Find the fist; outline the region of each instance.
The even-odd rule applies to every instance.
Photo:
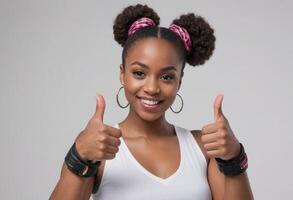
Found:
[[[210,158],[220,158],[224,160],[228,160],[233,158],[239,155],[240,151],[240,144],[234,134],[229,125],[229,123],[222,111],[222,107],[223,95],[218,95],[214,103],[214,122],[210,124],[203,126],[202,130],[201,140],[203,144],[204,149]]]
[[[94,114],[88,123],[86,127],[79,135],[75,140],[76,144],[76,148],[78,152],[82,159],[86,161],[90,160],[93,162],[110,159],[114,158],[119,149],[118,147],[121,143],[120,138],[122,135],[120,129],[115,128],[107,125],[103,123],[103,119],[105,108],[105,101],[102,95],[97,95],[96,100],[96,110]]]

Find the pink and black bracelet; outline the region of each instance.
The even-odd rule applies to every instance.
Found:
[[[243,146],[241,142],[240,144],[241,148],[240,153],[238,156],[229,160],[224,160],[219,158],[215,158],[217,162],[217,165],[219,169],[224,175],[229,176],[235,176],[240,174],[246,171],[248,167],[248,158],[246,154]]]
[[[65,158],[65,164],[66,164],[68,169],[75,174],[81,177],[91,177],[95,176],[98,170],[98,168],[100,165],[101,161],[97,161],[94,163],[91,162],[93,161],[83,161],[81,157],[77,151],[75,142],[71,147],[67,154]]]

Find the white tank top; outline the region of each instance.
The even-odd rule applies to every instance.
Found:
[[[179,167],[175,173],[165,179],[158,177],[147,170],[137,161],[128,148],[122,137],[121,138],[121,144],[115,158],[111,160],[106,160],[102,179],[98,191],[91,196],[95,200],[178,200],[192,200],[190,199],[208,200],[212,199],[209,185],[207,179],[207,162],[198,144],[190,131],[174,125],[179,142],[181,159]],[[115,127],[120,128],[117,124]]]

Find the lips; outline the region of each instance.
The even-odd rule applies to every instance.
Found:
[[[147,98],[142,97],[138,97],[138,98],[143,109],[150,112],[154,112],[157,111],[160,106],[160,105],[163,101],[162,100]]]
[[[160,101],[149,100],[141,99],[141,101],[145,104],[149,106],[153,106],[158,104],[159,102]]]

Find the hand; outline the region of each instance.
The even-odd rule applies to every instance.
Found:
[[[230,127],[228,121],[224,115],[222,111],[222,107],[223,95],[218,95],[214,103],[214,123],[208,124],[202,128],[202,134],[201,139],[205,150],[208,156],[212,158],[220,158],[224,160],[228,160],[238,156],[240,152],[240,144]]]
[[[115,128],[107,125],[103,123],[103,119],[105,108],[105,101],[102,95],[97,95],[96,100],[96,110],[93,116],[89,121],[86,127],[75,140],[76,144],[76,148],[82,159],[86,161],[91,159],[93,163],[98,160],[102,160],[113,159],[118,151],[118,147],[121,143],[120,138],[122,135],[120,129]]]

